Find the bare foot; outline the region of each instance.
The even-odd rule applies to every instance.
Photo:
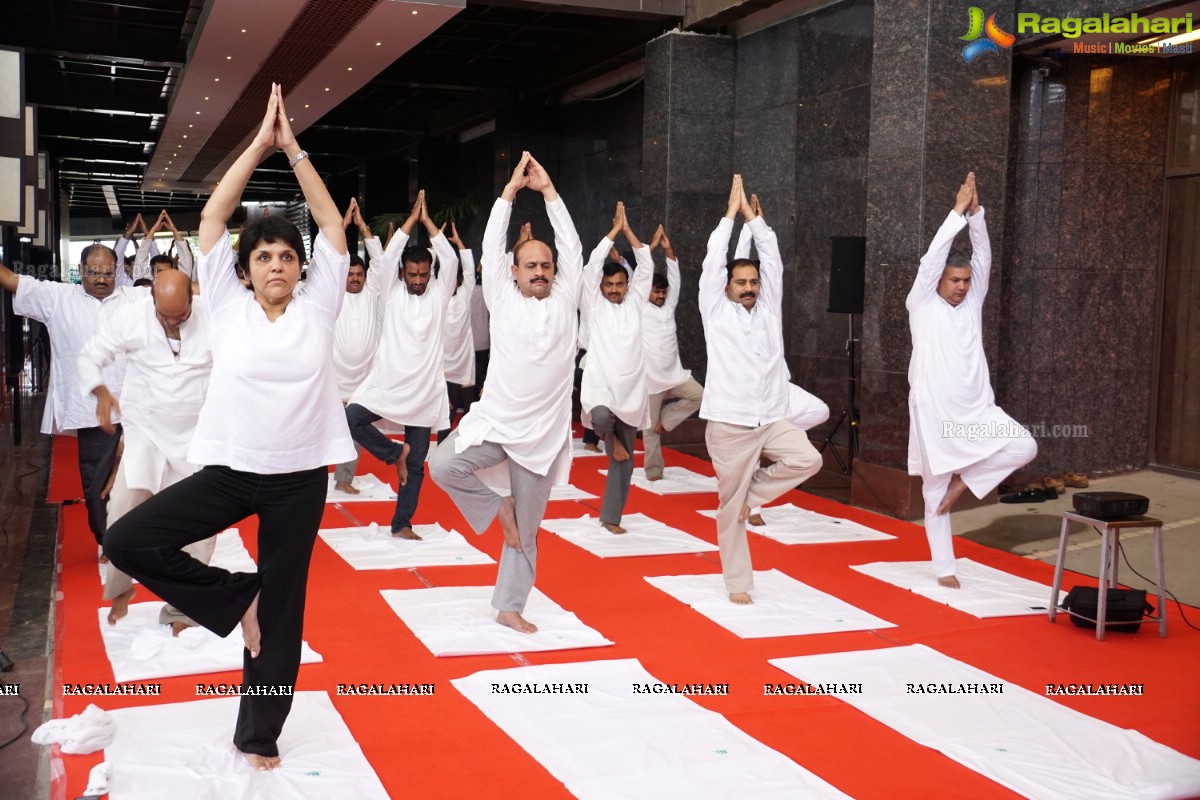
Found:
[[[761,514],[751,514],[746,521],[748,525],[762,527],[766,525],[765,521]]]
[[[336,481],[334,489],[352,495],[357,495],[361,492],[349,482],[341,481]]]
[[[741,511],[739,512],[738,521],[745,523],[751,515],[752,509],[748,504],[743,504]]]
[[[402,444],[402,449],[395,463],[397,469],[398,481],[399,486],[405,485],[408,479],[407,458],[410,451],[410,446],[406,442]]]
[[[242,754],[251,767],[257,771],[270,771],[275,769],[281,765],[281,758],[277,756],[272,757],[243,752]]]
[[[614,460],[618,462],[623,462],[629,460],[630,456],[629,452],[619,440],[614,437],[611,443],[612,449],[612,455]]]
[[[405,527],[398,530],[393,530],[391,535],[397,538],[408,540],[421,540],[421,537],[410,527]]]
[[[112,604],[108,618],[109,624],[114,624],[120,619],[127,615],[129,604],[135,593],[136,587],[131,586],[128,590],[114,598]]]
[[[497,622],[503,625],[523,633],[533,633],[537,631],[537,627],[523,618],[519,612],[513,611],[499,611],[497,617]]]
[[[601,449],[598,444],[588,442],[583,446],[586,451],[600,453]]]
[[[967,487],[959,475],[955,474],[953,476],[942,501],[937,510],[938,515],[944,514],[949,512],[953,506],[961,496]]]
[[[663,475],[647,475],[646,478],[649,481],[657,481],[662,480]]]
[[[951,576],[938,577],[938,585],[943,587],[956,589],[961,588],[959,582],[955,576],[951,575]]]
[[[730,601],[735,604],[742,605],[748,605],[753,604],[753,601],[747,592],[737,592],[735,593],[729,593]]]
[[[601,526],[605,529],[614,534],[623,534],[627,533],[627,529],[624,528],[617,524],[607,523],[601,523]]]
[[[506,496],[501,499],[501,505],[496,517],[500,522],[506,544],[518,551],[522,550],[521,540],[515,515],[515,502],[511,496]]]
[[[99,557],[99,564],[106,564],[110,563],[110,559],[105,554],[101,553]]]
[[[186,622],[179,621],[175,621],[171,623],[172,636],[177,638],[182,632],[193,626],[193,625]]]
[[[661,420],[655,424],[654,429],[654,433],[661,435],[666,432]]]
[[[250,651],[251,657],[255,658],[259,655],[261,644],[261,632],[257,615],[259,596],[257,593],[241,619],[245,648]],[[249,758],[267,758],[251,754],[244,754]],[[274,767],[261,767],[267,770]],[[277,757],[274,765],[278,765]]]

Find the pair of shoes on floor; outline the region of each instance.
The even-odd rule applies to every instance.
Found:
[[[1064,481],[1053,476],[1048,475],[1043,478],[1042,485],[1046,488],[1055,490],[1056,496],[1061,495],[1065,493],[1065,485]]]
[[[1066,487],[1077,488],[1088,488],[1089,484],[1089,480],[1087,474],[1068,472],[1063,473],[1063,481]]]

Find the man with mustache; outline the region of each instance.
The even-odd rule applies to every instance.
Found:
[[[982,309],[990,277],[991,255],[984,210],[980,204],[973,171],[959,188],[954,205],[920,263],[916,278],[906,301],[913,347],[909,369],[910,396],[909,474],[922,476],[926,532],[938,585],[958,589],[949,512],[967,488],[981,499],[1012,472],[1035,458],[1038,447],[1025,429],[995,405],[982,338]],[[970,262],[960,257],[948,258],[955,238],[964,226],[968,227],[972,250]]]
[[[398,500],[391,524],[392,535],[409,540],[420,539],[411,526],[422,486],[431,432],[446,415],[448,401],[443,366],[443,336],[445,315],[454,290],[459,261],[455,250],[429,216],[422,189],[407,220],[384,249],[362,221],[359,209],[355,206],[355,219],[363,232],[368,253],[378,265],[368,273],[367,284],[379,293],[383,309],[383,330],[369,374],[352,396],[345,412],[353,440],[381,461],[398,466]],[[407,244],[418,220],[425,226],[441,266],[440,276],[432,275],[432,261],[428,249]],[[405,427],[404,445],[389,440],[373,423],[383,418]],[[402,262],[402,278],[396,267]]]
[[[776,237],[747,200],[740,175],[734,175],[726,214],[710,237],[699,284],[699,304],[706,340],[708,374],[699,416],[707,421],[706,442],[718,481],[717,533],[725,585],[732,603],[750,605],[753,575],[745,525],[753,507],[764,505],[819,471],[822,459],[800,429],[787,420],[789,405],[789,373],[784,357],[782,321],[783,267]],[[761,261],[743,259],[726,260],[734,220],[739,211],[750,230]],[[775,462],[764,468],[759,465],[763,457]]]
[[[615,535],[627,532],[620,524],[634,467],[633,453],[637,430],[649,426],[649,408],[642,340],[641,312],[649,297],[654,270],[650,248],[639,241],[629,226],[623,203],[617,202],[612,228],[593,251],[584,270],[581,306],[586,306],[591,346],[586,355],[580,394],[582,411],[591,416],[593,431],[604,440],[609,463],[605,491],[599,518],[602,527]],[[637,267],[630,282],[624,264],[608,258],[618,234],[623,234],[634,251]]]
[[[499,623],[521,632],[534,633],[538,628],[522,616],[534,582],[537,562],[537,534],[553,484],[567,481],[570,464],[570,424],[577,316],[583,262],[581,245],[570,215],[544,168],[525,151],[491,212],[481,248],[482,290],[491,314],[491,351],[485,392],[436,451],[430,465],[432,479],[448,493],[476,534],[485,531],[495,518],[500,520],[504,541],[492,603]],[[506,259],[505,248],[514,197],[524,187],[541,193],[556,237],[557,266],[549,246],[534,238],[521,243]],[[503,498],[482,481],[477,473],[506,463],[511,495]]]

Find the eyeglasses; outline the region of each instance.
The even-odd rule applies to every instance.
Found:
[[[82,277],[92,279],[103,279],[111,281],[115,279],[116,273],[112,271],[107,272],[90,270],[81,270],[80,274]]]

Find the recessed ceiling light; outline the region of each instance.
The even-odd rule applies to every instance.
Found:
[[[194,125],[190,123],[189,122],[189,126],[187,127],[191,128],[195,126]]]
[[[324,87],[324,91],[328,92],[331,89],[328,87]]]
[[[294,117],[289,117],[289,122],[294,122]]]
[[[309,104],[305,104],[304,107],[306,109],[310,107]]]
[[[220,78],[219,77],[215,77],[214,80],[214,82],[219,82],[220,80]]]
[[[200,115],[201,112],[198,109],[195,113],[196,115]]]
[[[418,13],[418,11],[413,9],[411,13],[414,15],[417,15]]]
[[[382,42],[376,42],[376,46],[381,46],[382,44]]]
[[[352,71],[353,69],[353,67],[347,67],[347,71]]]
[[[184,139],[188,138],[188,136],[187,134],[183,134],[182,137]]]
[[[242,33],[246,33],[247,32],[246,29],[242,28],[240,32]]]
[[[226,58],[226,60],[231,60],[232,58],[232,56],[231,55],[227,55]]]

